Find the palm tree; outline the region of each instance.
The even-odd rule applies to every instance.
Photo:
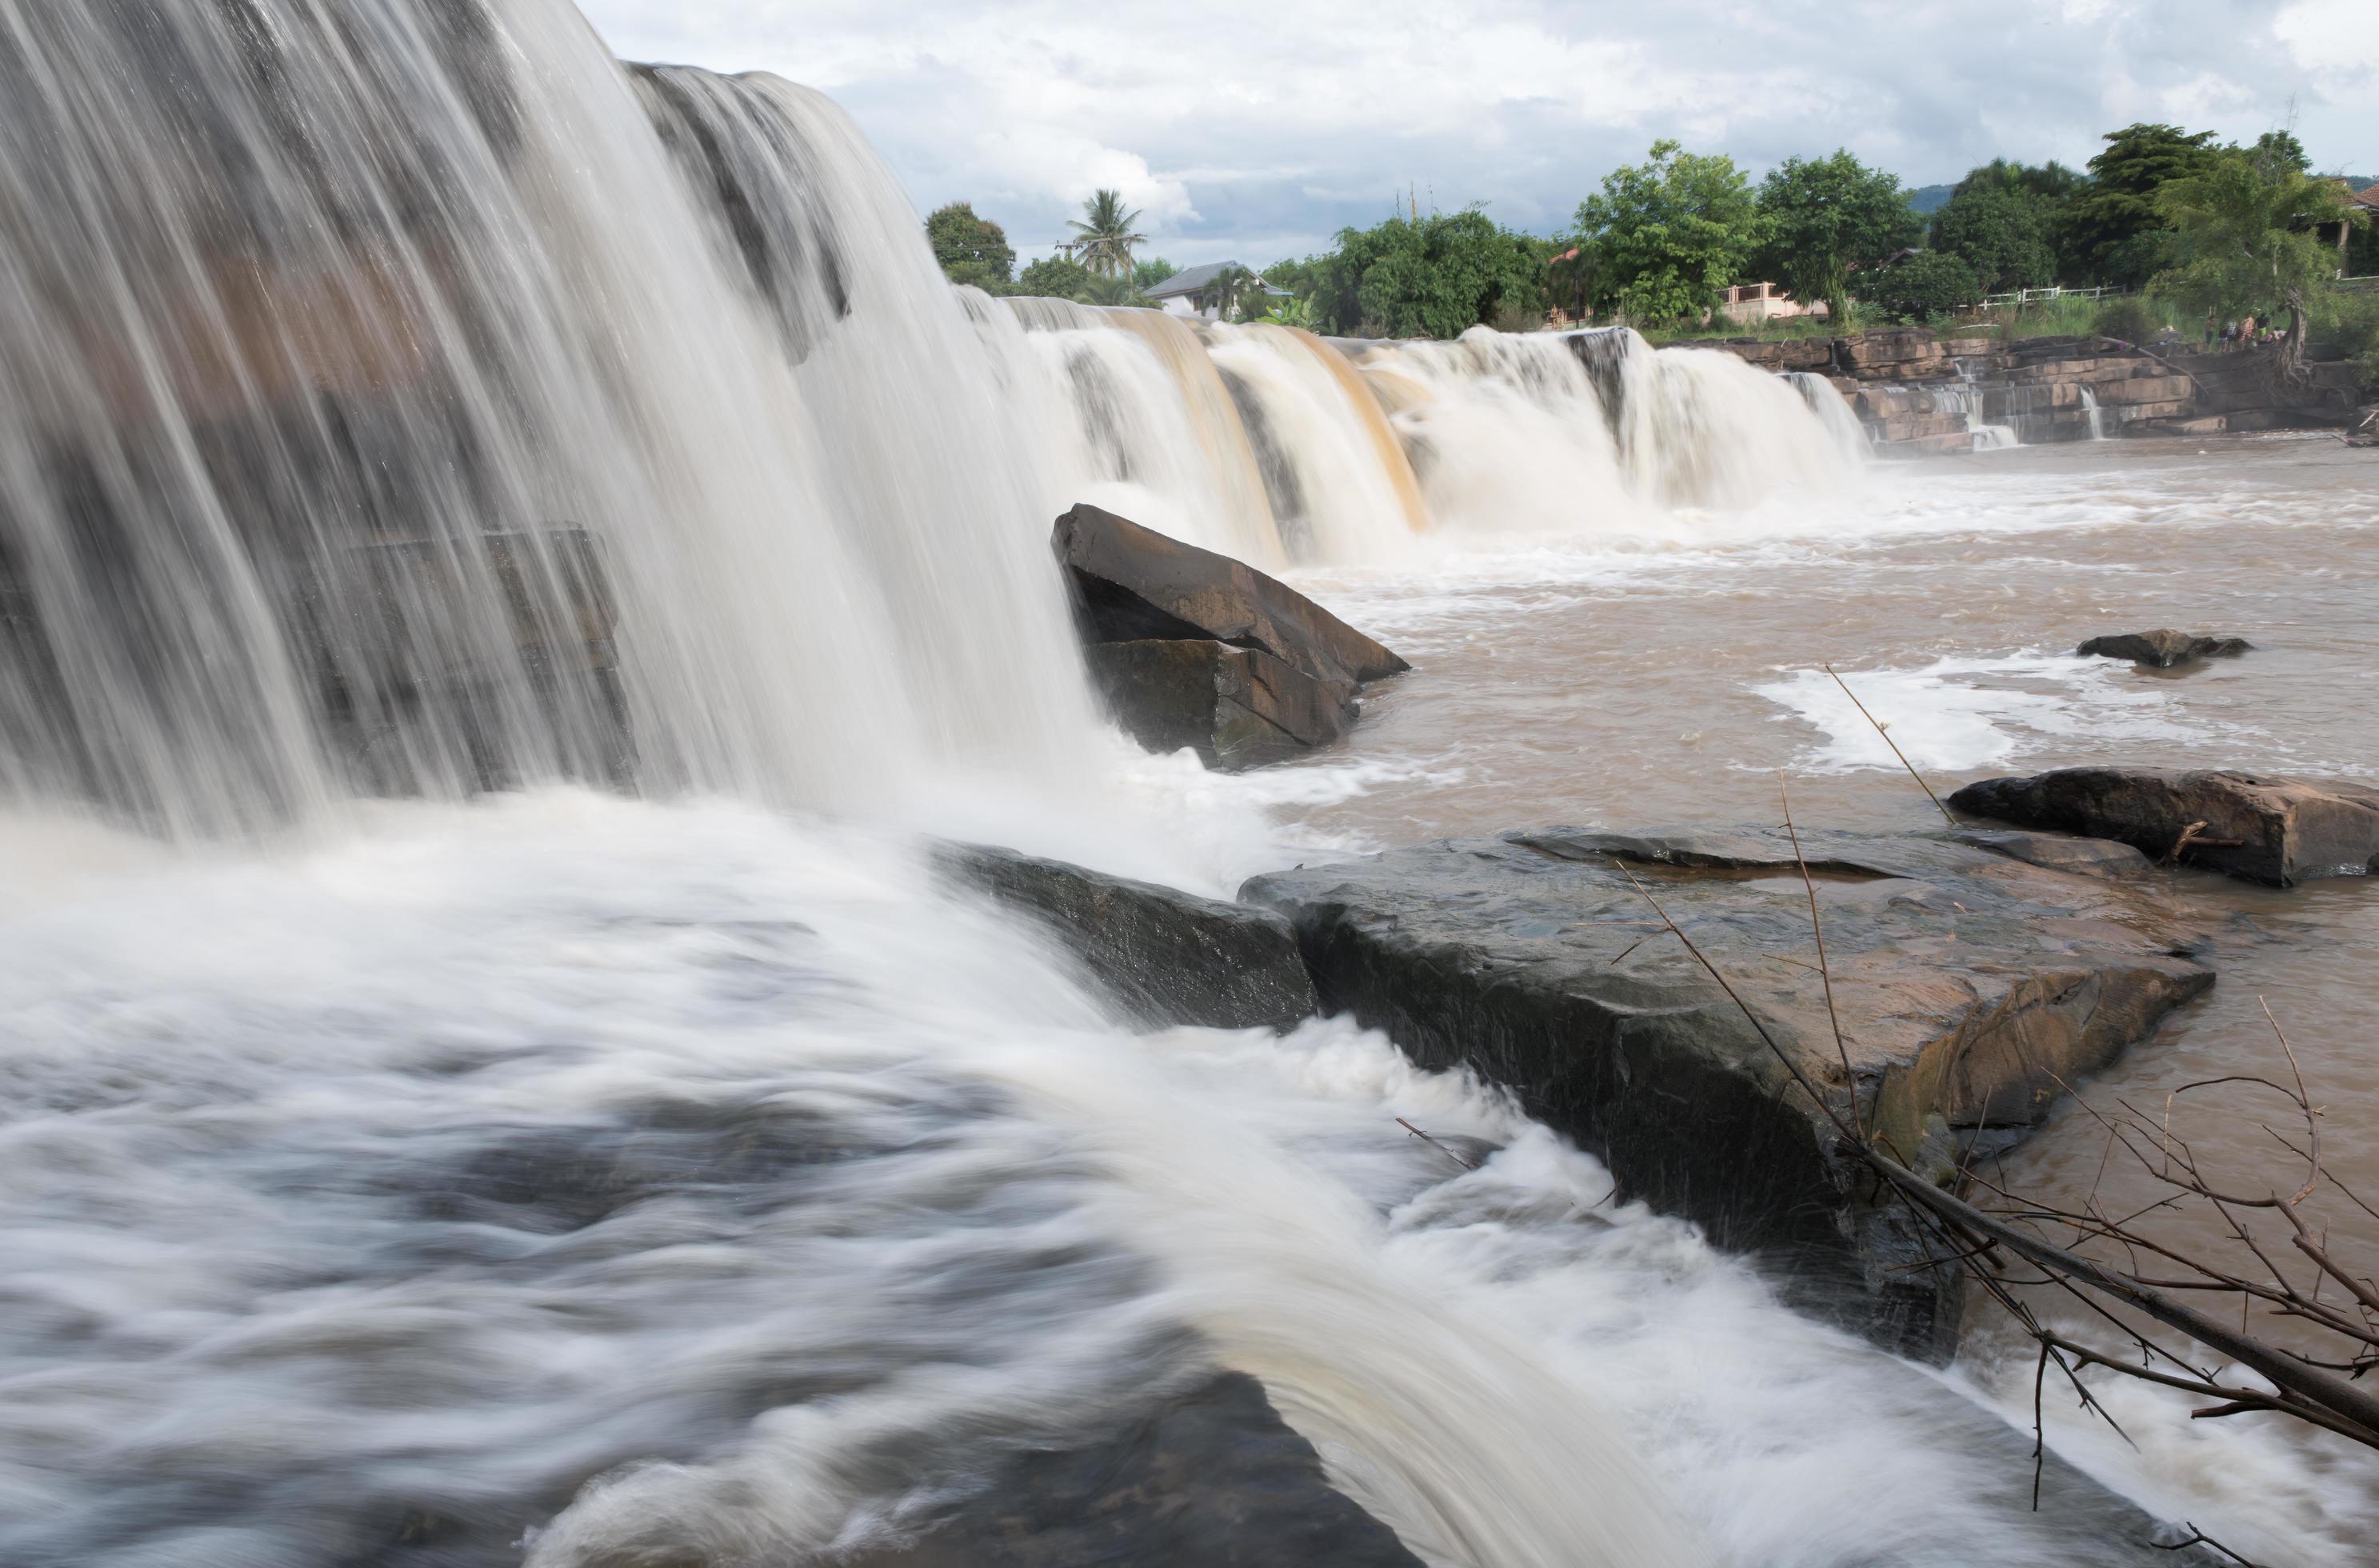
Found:
[[[1257,281],[1255,275],[1247,269],[1235,263],[1226,264],[1203,284],[1200,291],[1199,301],[1202,308],[1214,310],[1219,318],[1227,318],[1242,297],[1253,288]]]
[[[1069,226],[1078,234],[1081,262],[1094,271],[1110,277],[1130,272],[1133,248],[1147,237],[1131,230],[1141,210],[1125,210],[1119,190],[1099,189],[1083,205],[1086,221],[1071,221]]]

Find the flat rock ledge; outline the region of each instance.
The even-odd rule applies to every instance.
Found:
[[[1134,1023],[1155,1027],[1190,1025],[1233,1029],[1268,1027],[1284,1032],[1320,1010],[1290,923],[1271,910],[1218,901],[1001,848],[949,843],[936,847],[936,862],[942,874],[1033,921],[1077,959],[1093,983]]]
[[[2128,844],[2157,861],[2174,860],[2254,882],[2287,887],[2317,878],[2379,873],[2379,791],[2362,785],[2231,771],[2111,767],[2076,767],[1972,782],[1951,795],[1950,804],[1958,811],[2020,826],[2094,836]]]
[[[1466,1067],[1517,1094],[1526,1110],[1606,1158],[1624,1195],[1698,1222],[1720,1247],[1759,1253],[1798,1302],[1903,1353],[1940,1360],[1954,1348],[1962,1285],[1954,1268],[1927,1266],[1924,1242],[1901,1210],[1884,1204],[1843,1148],[1830,1112],[1872,1130],[1914,1168],[1947,1185],[1969,1150],[2005,1148],[2037,1124],[2068,1084],[2148,1035],[2167,1012],[2208,989],[2215,976],[2170,915],[2119,878],[2130,860],[2111,845],[2083,853],[2092,875],[2032,865],[2012,850],[2047,852],[2034,835],[1946,837],[1805,833],[1847,1055],[1836,1047],[1811,935],[1807,896],[1786,836],[1769,829],[1630,834],[1556,828],[1436,842],[1350,862],[1259,875],[1241,893],[1288,916],[1325,1007],[1383,1030],[1424,1067]],[[1720,987],[1657,923],[1630,874],[1689,932],[1827,1101],[1813,1102]]]
[[[2210,658],[2236,657],[2253,650],[2253,645],[2241,638],[2191,634],[2166,628],[2144,632],[2104,635],[2083,642],[2076,649],[2076,657],[2101,657],[2123,659],[2152,668],[2168,669]]]

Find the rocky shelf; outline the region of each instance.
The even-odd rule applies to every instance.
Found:
[[[1955,1270],[1927,1266],[1924,1243],[1900,1211],[1876,1198],[1837,1129],[1849,1117],[1918,1173],[1947,1184],[1973,1150],[2004,1148],[2035,1126],[2068,1084],[2147,1036],[2168,1011],[2211,986],[2214,975],[2176,918],[2126,882],[2147,863],[2132,850],[2017,833],[1931,837],[1805,834],[1842,1036],[1837,1046],[1798,864],[1783,834],[1763,829],[1640,835],[1555,828],[1442,841],[1355,862],[1257,876],[1241,896],[1288,915],[1324,1007],[1381,1029],[1425,1067],[1468,1069],[1516,1092],[1527,1110],[1605,1158],[1624,1193],[1699,1222],[1721,1247],[1762,1254],[1805,1303],[1907,1353],[1940,1357],[1953,1347],[1960,1297]],[[1814,1104],[1736,1003],[1658,923],[1653,899],[1692,937],[1826,1103]]]

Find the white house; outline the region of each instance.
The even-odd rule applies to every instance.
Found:
[[[1162,309],[1172,315],[1213,320],[1219,313],[1212,308],[1202,308],[1199,293],[1226,269],[1238,267],[1241,264],[1227,260],[1188,268],[1142,292]],[[1245,285],[1249,293],[1266,290],[1261,276],[1251,276]]]

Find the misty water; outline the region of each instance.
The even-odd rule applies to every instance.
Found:
[[[2287,442],[1990,454],[1878,471],[1832,388],[1616,334],[1366,345],[949,289],[901,192],[830,102],[777,79],[620,67],[562,0],[203,3],[0,15],[0,1562],[34,1567],[825,1562],[924,1534],[1021,1448],[1060,1448],[1225,1367],[1251,1373],[1345,1489],[1432,1563],[2093,1563],[2140,1546],[2143,1517],[2081,1495],[2037,1514],[2000,1346],[1920,1369],[1786,1309],[1757,1270],[1674,1221],[1614,1202],[1600,1166],[1467,1078],[1426,1074],[1343,1019],[1253,1033],[1131,1028],[1037,935],[934,877],[934,837],[996,841],[1219,895],[1254,870],[1455,831],[1552,821],[1761,820],[1773,768],[1809,775],[1812,817],[1868,827],[1914,821],[1909,794],[1809,674],[1832,657],[1938,770],[2122,754],[2371,776],[2371,490],[2342,452]],[[1415,658],[1342,752],[1243,778],[1138,754],[1096,717],[1045,543],[1051,516],[1082,500],[1278,570]],[[2198,1429],[2144,1405],[2140,1453],[2060,1422],[2059,1447],[2158,1520],[2184,1517],[2282,1561],[2335,1560],[2379,1532],[2369,1465],[2256,1427]],[[2266,652],[2183,686],[2060,651],[2133,616],[2252,635]],[[2367,1098],[2337,975],[2275,953],[2269,983],[2322,995],[2336,1105]],[[2359,887],[2290,907],[2291,918],[2368,951],[2378,917]],[[2174,1050],[2223,1051],[2243,1018],[2228,994],[2167,1035]],[[1467,1170],[1396,1118],[1485,1157]]]

